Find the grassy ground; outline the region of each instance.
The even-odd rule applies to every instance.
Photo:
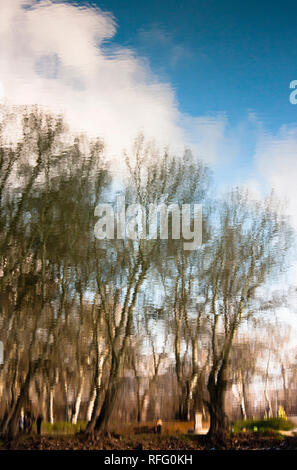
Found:
[[[87,422],[78,422],[76,425],[68,422],[56,422],[53,424],[45,422],[42,425],[42,434],[51,436],[55,435],[72,435],[85,430]],[[112,432],[125,435],[132,434],[150,434],[154,433],[154,421],[149,421],[144,423],[129,423],[122,425],[115,425],[111,427]],[[186,434],[194,428],[194,421],[164,421],[162,429],[162,434],[169,435],[182,434]],[[33,427],[33,433],[36,433],[36,425],[34,422]],[[205,427],[208,428],[208,423],[204,423]]]
[[[259,432],[272,431],[289,431],[295,428],[297,426],[289,420],[282,418],[270,418],[268,419],[253,419],[243,421],[239,421],[234,423],[233,428],[234,432],[241,432],[245,429],[247,431]]]
[[[0,442],[0,449],[22,449],[35,450],[44,449],[57,450],[61,449],[94,450],[201,450],[213,448],[213,444],[209,443],[205,436],[188,434],[188,430],[193,428],[193,423],[189,422],[172,421],[163,423],[162,436],[154,434],[152,421],[140,425],[132,424],[116,428],[110,433],[87,437],[81,432],[85,427],[85,423],[72,424],[63,422],[52,425],[48,423],[43,423],[41,436],[37,436],[33,430],[32,435],[21,435],[12,442]],[[289,437],[279,434],[282,429],[292,429],[293,424],[285,420],[274,419],[272,420],[252,420],[235,423],[226,444],[226,449],[297,449],[297,437]]]
[[[71,435],[75,434],[84,430],[86,426],[86,422],[79,422],[75,424],[68,422],[56,422],[53,424],[47,422],[43,422],[45,423],[42,423],[42,434],[45,435]],[[36,432],[36,424],[33,424],[33,433]]]

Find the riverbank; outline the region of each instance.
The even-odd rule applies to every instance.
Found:
[[[27,436],[20,436],[12,441],[1,441],[0,446],[0,450],[198,450],[203,450],[216,449],[205,438],[205,436],[193,436],[188,435],[172,436],[166,435],[162,436],[142,434],[135,435],[113,434],[98,435],[93,437],[88,437],[80,434],[69,436],[39,436],[35,435]],[[241,433],[230,438],[226,443],[225,450],[297,450],[297,437],[289,437],[274,433],[262,435],[255,435],[255,433]]]

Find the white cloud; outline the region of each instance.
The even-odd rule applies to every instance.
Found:
[[[219,114],[214,117],[209,116],[199,117],[195,117],[183,115],[182,119],[184,127],[184,134],[187,142],[194,151],[199,157],[213,163],[219,160],[231,161],[235,154],[235,148],[237,148],[236,138],[229,139],[227,133],[228,121],[225,115]]]
[[[283,126],[275,136],[264,133],[260,136],[255,153],[255,160],[259,176],[264,181],[268,188],[273,188],[276,192],[276,194],[287,202],[287,211],[291,218],[295,228],[297,229],[297,128],[290,128]]]
[[[221,118],[193,118],[182,115],[178,108],[174,91],[170,85],[159,81],[152,73],[144,61],[127,48],[119,48],[111,54],[106,53],[105,42],[114,36],[116,31],[116,23],[112,15],[90,7],[80,7],[65,3],[60,3],[44,0],[40,2],[16,0],[0,0],[0,80],[4,85],[6,101],[16,104],[39,104],[65,113],[67,119],[74,128],[104,137],[111,155],[120,155],[123,147],[127,147],[138,132],[143,131],[148,138],[154,137],[159,144],[169,144],[173,150],[180,151],[187,145],[192,145],[197,153],[210,161],[214,161],[218,156],[224,134],[225,124]]]

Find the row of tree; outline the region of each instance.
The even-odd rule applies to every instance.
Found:
[[[292,240],[292,232],[275,197],[253,200],[246,190],[236,188],[220,199],[212,196],[210,170],[189,151],[178,157],[159,151],[141,136],[136,139],[132,150],[126,157],[121,181],[116,177],[112,163],[107,161],[101,139],[91,141],[84,135],[72,136],[62,118],[35,108],[3,109],[0,131],[0,316],[1,340],[4,344],[5,359],[0,368],[1,408],[1,433],[10,436],[16,435],[19,415],[36,394],[41,405],[46,407],[49,419],[53,420],[54,397],[61,396],[67,405],[70,396],[75,395],[72,420],[77,421],[82,400],[88,394],[86,415],[88,432],[107,429],[124,377],[132,376],[136,384],[137,417],[140,421],[156,382],[165,371],[173,370],[178,390],[177,406],[181,416],[189,418],[193,410],[207,409],[210,416],[210,437],[222,440],[228,427],[225,405],[225,395],[231,379],[230,366],[238,348],[238,335],[259,314],[270,313],[283,299],[269,297],[264,287],[284,270],[286,257]],[[125,196],[126,204],[136,203],[148,208],[150,204],[203,204],[202,245],[198,250],[184,250],[184,241],[172,238],[173,221],[169,214],[169,239],[95,239],[94,228],[97,221],[95,209],[100,202],[114,202],[117,191]],[[250,357],[246,347],[243,353]]]

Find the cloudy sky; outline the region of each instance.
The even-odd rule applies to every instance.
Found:
[[[168,144],[173,151],[181,151],[186,146],[190,146],[198,157],[203,158],[213,166],[217,183],[220,188],[235,184],[246,184],[261,193],[273,188],[289,201],[289,211],[297,228],[297,106],[290,103],[290,81],[297,79],[297,39],[295,22],[297,6],[293,1],[184,0],[159,0],[141,1],[105,0],[89,3],[77,1],[0,0],[0,97],[2,101],[19,104],[38,103],[65,113],[73,128],[104,137],[111,157],[120,158],[123,147],[128,147],[137,133],[142,130],[148,138],[154,137],[161,146]]]

